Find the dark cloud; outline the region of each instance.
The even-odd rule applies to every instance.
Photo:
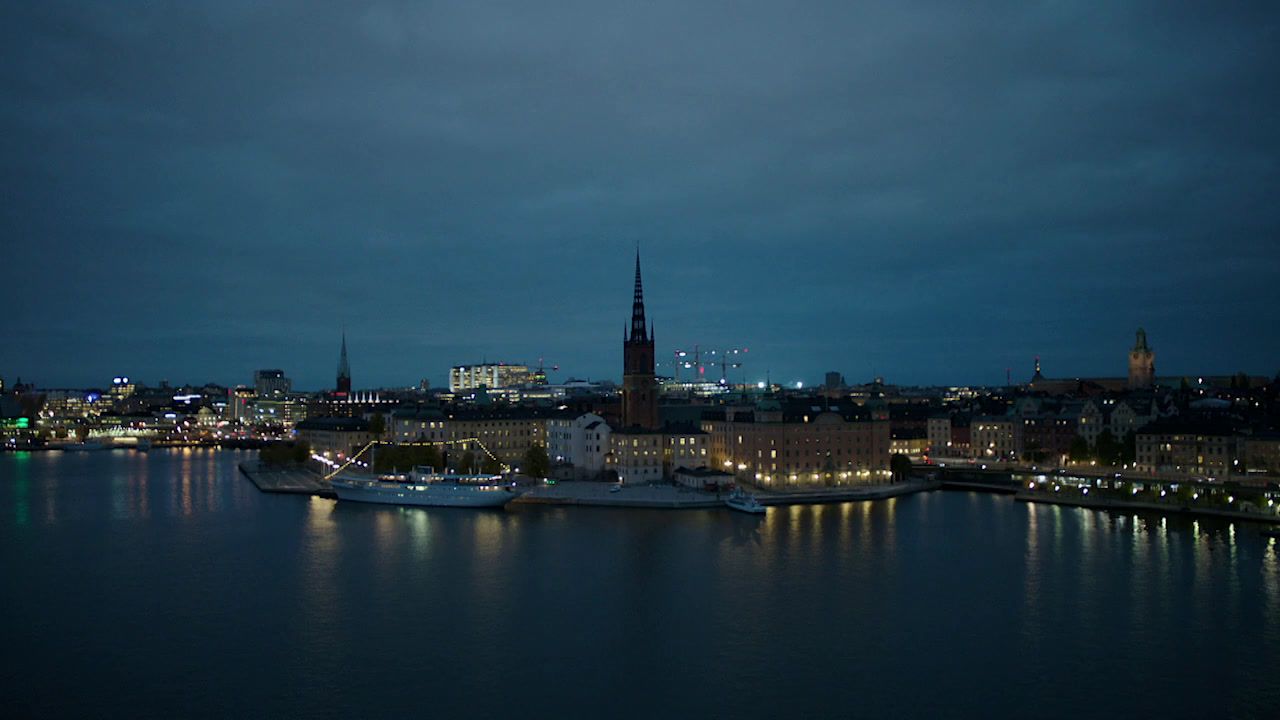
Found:
[[[576,375],[617,377],[633,247],[640,243],[663,357],[676,346],[749,345],[748,375],[816,380],[824,369],[907,382],[996,382],[1040,353],[1050,374],[1120,374],[1134,327],[1148,328],[1162,372],[1274,372],[1280,368],[1278,201],[1279,12],[1272,3],[1063,2],[755,3],[383,3],[374,5],[225,3],[11,4],[0,10],[0,134],[5,318],[0,370],[52,384],[89,384],[123,371],[147,379],[244,381],[255,367],[282,366],[307,387],[330,382],[340,329],[347,327],[358,385],[407,384],[481,357],[532,360],[543,354]]]

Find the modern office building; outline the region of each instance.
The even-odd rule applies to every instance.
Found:
[[[279,399],[288,394],[292,388],[290,379],[285,376],[283,371],[279,369],[265,369],[254,371],[254,388],[256,397],[260,399]]]
[[[463,393],[484,388],[490,390],[545,384],[546,380],[545,374],[521,364],[495,363],[480,363],[482,364],[453,366],[450,370],[449,387],[452,393]]]

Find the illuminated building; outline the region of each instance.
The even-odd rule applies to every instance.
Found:
[[[404,443],[439,442],[446,440],[446,416],[440,408],[429,407],[427,408],[400,408],[392,411],[389,426],[391,437],[395,442]]]
[[[113,401],[118,401],[123,400],[133,395],[137,388],[136,384],[131,381],[129,377],[125,376],[117,376],[113,378],[111,387],[108,391],[109,398]]]
[[[1020,418],[1009,416],[974,417],[970,426],[971,446],[971,456],[975,458],[994,460],[1007,460],[1016,458],[1022,424]]]
[[[458,393],[485,388],[491,390],[543,384],[547,381],[545,375],[524,365],[500,363],[483,363],[476,365],[453,366],[450,371],[449,386],[451,392]]]
[[[254,389],[244,386],[239,386],[228,391],[227,418],[232,423],[252,424],[253,420],[252,413],[252,406],[255,395]]]
[[[1136,470],[1155,474],[1188,475],[1223,478],[1230,472],[1239,472],[1246,444],[1244,437],[1237,436],[1234,428],[1227,422],[1209,420],[1176,418],[1157,421],[1137,431],[1135,445]]]
[[[452,464],[465,451],[472,450],[477,462],[482,462],[491,453],[504,463],[516,467],[521,466],[525,454],[535,441],[546,447],[548,410],[515,408],[508,410],[478,411],[456,411],[448,416],[445,426],[445,437],[451,443],[448,447]]]
[[[701,428],[709,435],[711,465],[732,473],[742,480],[772,487],[852,484],[882,482],[888,479],[891,441],[889,420],[883,413],[874,413],[847,400],[797,398],[783,403],[770,397],[753,406],[734,406],[705,413]]]
[[[254,424],[263,425],[279,425],[289,429],[307,417],[307,403],[298,399],[258,399],[252,402],[251,415]]]
[[[900,454],[908,456],[914,459],[924,456],[928,452],[929,442],[926,431],[915,429],[905,429],[891,431],[890,450],[891,454]]]
[[[963,414],[950,413],[933,417],[927,419],[927,435],[929,443],[929,452],[931,456],[960,458],[969,456],[971,426],[969,417]]]

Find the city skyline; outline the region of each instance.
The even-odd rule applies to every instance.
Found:
[[[1027,378],[1036,355],[1049,377],[1122,375],[1133,331],[1143,326],[1160,355],[1160,374],[1276,374],[1280,334],[1261,310],[1280,305],[1276,153],[1280,140],[1270,129],[1279,61],[1269,8],[1009,7],[993,3],[970,7],[818,7],[799,17],[786,9],[713,7],[440,9],[385,6],[356,11],[298,6],[178,8],[38,5],[5,7],[3,148],[12,169],[3,180],[6,277],[0,374],[49,386],[95,386],[122,372],[147,381],[243,383],[260,367],[283,367],[303,389],[330,385],[342,327],[347,328],[357,387],[443,384],[449,365],[486,359],[558,364],[566,376],[618,379],[617,319],[629,299],[616,289],[639,242],[650,279],[649,308],[663,320],[658,373],[676,347],[751,347],[743,379],[816,382],[831,369],[856,382],[878,376],[903,384],[996,384]]]

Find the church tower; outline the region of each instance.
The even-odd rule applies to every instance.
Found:
[[[632,318],[629,333],[624,335],[624,369],[622,393],[622,428],[637,428],[647,430],[659,429],[657,386],[655,375],[655,345],[653,328],[646,324],[639,254],[637,250]]]
[[[1148,389],[1154,386],[1154,351],[1148,347],[1145,331],[1140,327],[1137,331],[1135,345],[1129,354],[1129,368],[1128,385],[1129,389]]]
[[[337,373],[335,394],[344,397],[349,397],[351,392],[351,377],[344,331],[342,338],[342,342]]]

